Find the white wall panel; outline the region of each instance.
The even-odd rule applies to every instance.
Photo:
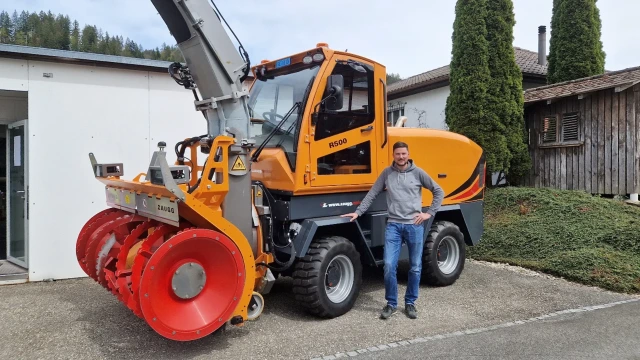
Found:
[[[170,165],[176,160],[174,149],[176,143],[190,137],[202,135],[207,133],[207,123],[202,113],[195,110],[194,103],[195,98],[192,92],[179,85],[166,74],[151,73],[149,85],[150,91],[150,135],[149,150],[151,154],[158,149],[156,144],[160,141],[166,142],[167,159]],[[203,154],[199,154],[201,165],[204,161]],[[188,151],[185,156],[190,157]]]
[[[28,74],[29,69],[28,66],[28,62],[25,60],[2,58],[2,66],[0,66],[0,90],[27,91],[29,83],[28,82],[29,77]]]
[[[36,281],[49,278],[67,278],[85,275],[77,263],[75,252],[76,239],[83,224],[93,215],[106,207],[103,185],[94,178],[87,153],[93,152],[99,162],[124,162],[125,178],[133,178],[139,171],[145,171],[149,161],[149,97],[147,72],[129,71],[94,67],[30,61],[29,103],[29,174],[30,192],[29,247],[30,281]],[[54,74],[51,78],[42,77],[43,72]]]

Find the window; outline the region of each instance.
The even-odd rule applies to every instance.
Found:
[[[368,141],[343,149],[319,158],[317,162],[318,172],[319,175],[350,174],[367,174],[371,173],[371,153],[370,142]]]
[[[542,134],[542,139],[543,143],[553,143],[557,141],[557,125],[556,116],[548,116],[543,119]]]
[[[344,80],[343,101],[343,108],[337,111],[329,111],[321,109],[316,126],[315,135],[315,140],[319,140],[369,124],[373,122],[375,113],[374,104],[373,70],[369,68],[366,73],[360,72],[354,69],[346,63],[337,63],[331,75],[342,75]]]
[[[563,132],[562,141],[579,141],[578,124],[578,112],[564,114],[562,120],[562,124]]]
[[[568,146],[579,145],[581,144],[580,139],[579,112],[571,112],[555,115],[546,115],[542,120],[540,138],[540,144],[543,146],[560,146],[564,145]]]
[[[400,116],[404,116],[404,113],[406,102],[397,102],[389,104],[387,111],[388,115],[388,122],[390,122],[390,126],[394,126]]]
[[[293,66],[271,74],[266,79],[258,79],[251,90],[248,105],[248,109],[252,122],[249,136],[254,139],[258,145],[267,139],[268,135],[284,118],[296,102],[302,102],[306,99],[308,92],[320,66],[316,65]],[[266,146],[282,146],[289,155],[296,152],[295,146],[299,124],[300,108],[290,115]]]

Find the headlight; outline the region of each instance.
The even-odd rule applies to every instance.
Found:
[[[306,64],[310,64],[313,60],[311,56],[305,56],[303,59],[303,63]]]
[[[317,53],[313,55],[313,60],[317,62],[319,62],[324,60],[324,55],[321,53]]]

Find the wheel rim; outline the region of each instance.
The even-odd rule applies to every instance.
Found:
[[[451,236],[447,236],[442,239],[439,245],[437,251],[437,255],[438,265],[441,272],[445,274],[450,274],[455,271],[458,265],[460,256],[460,250],[457,241]]]
[[[354,280],[354,268],[350,259],[344,255],[338,255],[331,260],[325,273],[325,286],[327,297],[334,303],[339,303],[345,300],[349,295],[352,289]]]

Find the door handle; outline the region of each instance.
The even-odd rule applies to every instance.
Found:
[[[26,192],[22,190],[18,190],[14,192],[21,194],[19,193],[24,193]]]
[[[373,130],[373,126],[371,125],[370,125],[365,128],[361,129],[361,132],[364,132]]]

